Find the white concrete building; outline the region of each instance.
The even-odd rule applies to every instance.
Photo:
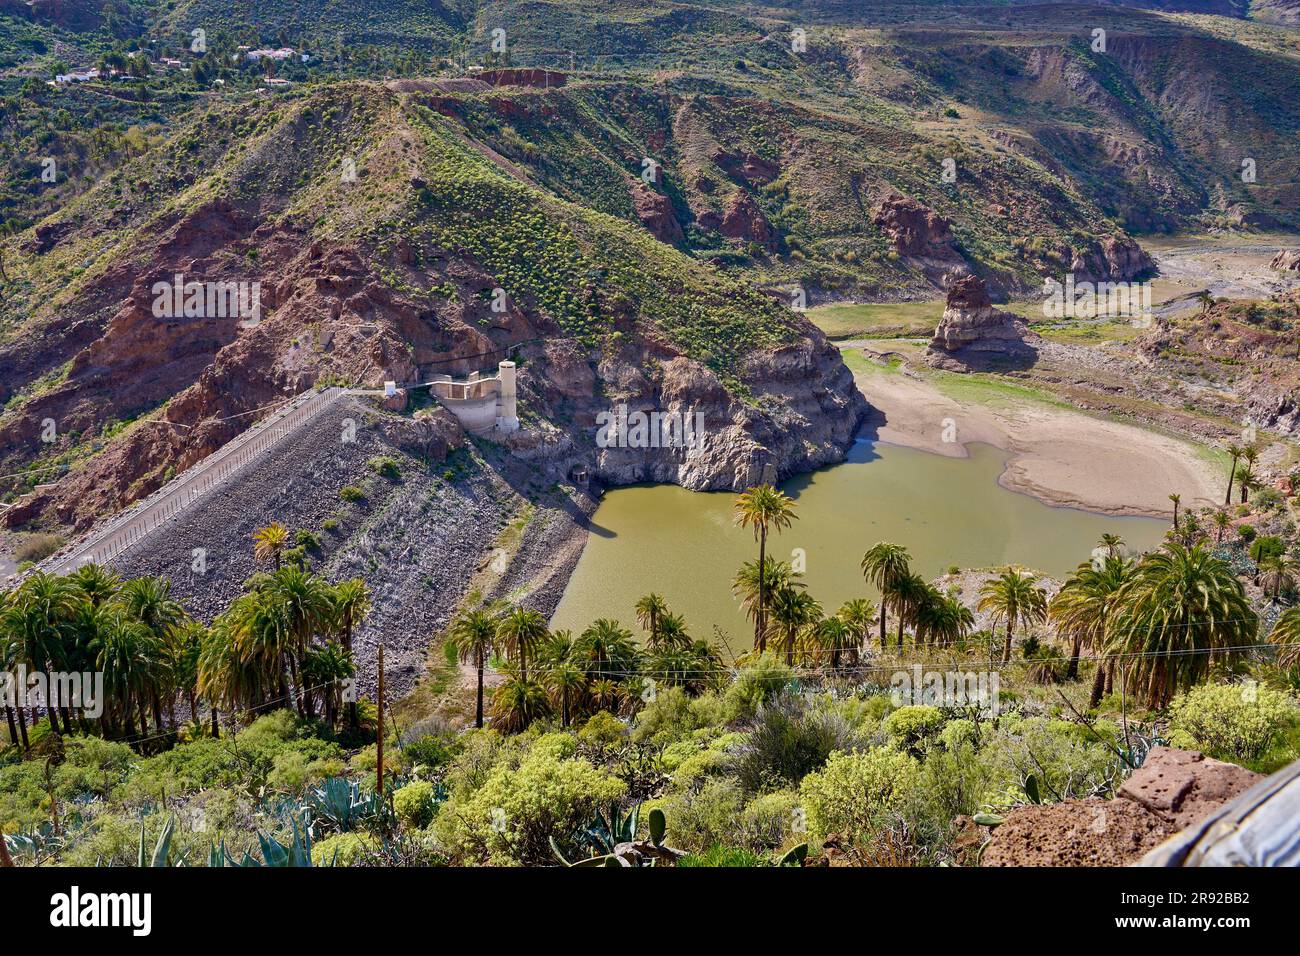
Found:
[[[436,375],[429,383],[430,392],[455,415],[468,432],[482,436],[511,433],[519,430],[520,426],[517,415],[516,363],[502,360],[495,375],[486,375],[480,372],[471,373],[465,380],[457,381],[448,375]]]

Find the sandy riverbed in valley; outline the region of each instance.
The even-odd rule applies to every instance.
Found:
[[[945,455],[965,457],[967,442],[986,442],[1013,454],[1000,480],[1003,487],[1033,495],[1049,504],[1079,508],[1100,513],[1161,516],[1171,513],[1170,492],[1181,494],[1183,505],[1202,506],[1221,502],[1226,478],[1196,447],[1181,440],[1138,427],[1029,399],[999,398],[995,401],[965,402],[946,395],[939,384],[904,371],[872,368],[854,373],[859,387],[875,410],[873,430],[878,439]]]

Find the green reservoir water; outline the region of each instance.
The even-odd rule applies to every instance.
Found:
[[[895,445],[858,440],[846,462],[785,482],[781,489],[795,500],[798,519],[783,533],[769,537],[770,554],[789,562],[794,548],[804,549],[808,589],[830,612],[852,597],[876,595],[863,581],[858,566],[864,551],[879,540],[893,541],[910,549],[914,569],[930,580],[953,565],[968,568],[1018,563],[1061,578],[1088,557],[1103,532],[1120,533],[1131,549],[1148,550],[1159,544],[1168,523],[1157,519],[1103,516],[1077,510],[1050,507],[1031,497],[1006,490],[997,483],[1008,456],[992,446],[971,445],[969,459],[950,458]],[[757,546],[751,532],[733,525],[733,493],[696,493],[663,484],[610,490],[595,513],[588,543],[551,624],[579,632],[597,617],[614,617],[638,633],[633,608],[637,598],[652,590],[663,595],[673,610],[685,616],[692,636],[715,639],[714,625],[721,628],[735,654],[749,647],[749,628],[731,592],[730,583],[742,561],[756,558]]]

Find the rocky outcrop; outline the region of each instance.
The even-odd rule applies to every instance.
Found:
[[[651,374],[644,374],[645,364],[628,353],[601,362],[598,372],[605,385],[603,399],[584,402],[580,421],[592,429],[583,445],[591,449],[590,476],[609,486],[651,481],[674,483],[693,490],[741,490],[842,460],[869,408],[835,349],[820,332],[810,327],[807,336],[790,345],[753,354],[746,360],[743,377],[756,401],[743,402],[728,389],[713,371],[693,359],[680,355],[663,360]],[[686,424],[684,441],[665,447],[647,447],[635,435],[604,448],[596,438],[599,415],[621,411],[628,415],[657,413]]]
[[[874,224],[889,240],[899,254],[908,258],[933,261],[951,266],[965,262],[954,246],[949,221],[914,199],[895,193],[885,196],[876,207],[873,217]]]
[[[926,354],[927,361],[936,366],[959,370],[1009,364],[1031,364],[1036,355],[1035,343],[1039,340],[1016,315],[994,308],[982,278],[971,274],[951,274],[945,279],[948,289],[945,309]]]
[[[718,150],[712,157],[712,162],[732,177],[743,181],[751,185],[759,185],[771,182],[780,174],[780,166],[753,153],[745,152],[730,153]]]
[[[1077,282],[1125,281],[1146,275],[1154,269],[1154,261],[1136,242],[1125,236],[1107,236],[1083,250],[1074,250],[1070,268]]]
[[[734,194],[719,224],[718,228],[722,235],[731,238],[754,242],[770,250],[776,247],[777,239],[776,233],[751,196],[742,190]]]
[[[1275,270],[1300,272],[1300,250],[1284,250],[1279,251],[1270,262],[1270,267]]]
[[[672,204],[668,197],[647,187],[638,181],[631,186],[630,190],[637,218],[658,240],[672,244],[679,242],[684,238],[683,230],[675,215]]]
[[[1207,758],[1202,753],[1163,747],[1153,750],[1139,769],[1120,787],[1113,801],[1094,798],[1018,807],[1006,816],[1005,821],[992,830],[991,838],[980,859],[982,866],[1122,866],[1133,862],[1171,836],[1202,819],[1256,783],[1263,776],[1238,766]]]

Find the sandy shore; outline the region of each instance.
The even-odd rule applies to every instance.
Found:
[[[966,443],[986,442],[1013,454],[1000,480],[1003,487],[1032,495],[1049,504],[1079,508],[1103,514],[1167,516],[1171,511],[1170,492],[1181,494],[1183,505],[1202,506],[1221,502],[1226,478],[1188,443],[1141,428],[1042,403],[1012,398],[984,403],[961,403],[944,394],[936,384],[906,371],[873,370],[855,373],[857,384],[875,410],[876,438],[948,456],[966,457]]]

